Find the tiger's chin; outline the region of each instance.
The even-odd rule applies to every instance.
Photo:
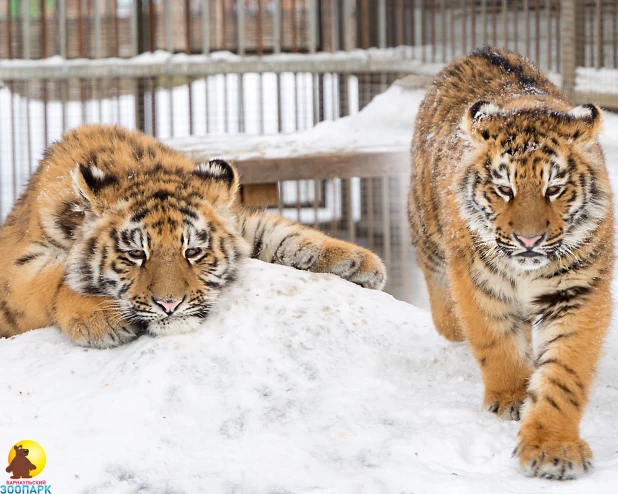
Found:
[[[204,319],[200,317],[179,315],[165,318],[160,320],[149,322],[147,329],[149,333],[155,336],[162,336],[182,334],[191,333],[197,331],[203,323]]]
[[[528,272],[537,270],[547,266],[551,263],[550,259],[545,255],[540,254],[535,256],[515,255],[509,257],[509,264],[516,270]]]

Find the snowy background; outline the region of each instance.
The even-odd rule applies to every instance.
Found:
[[[436,334],[422,293],[413,307],[382,293],[364,290],[330,275],[313,275],[249,260],[240,279],[223,294],[217,311],[197,334],[155,339],[146,336],[129,345],[111,350],[88,350],[72,346],[55,327],[0,341],[1,447],[7,451],[18,440],[33,439],[47,451],[47,465],[42,475],[56,493],[120,494],[129,493],[345,493],[502,492],[509,493],[548,492],[616,492],[618,484],[618,336],[615,323],[609,335],[590,402],[582,424],[582,434],[595,453],[595,470],[583,479],[563,483],[522,477],[511,457],[519,424],[498,421],[494,415],[481,410],[482,386],[480,373],[466,344],[449,344]],[[616,193],[618,188],[618,116],[606,113],[602,142]],[[371,135],[371,126],[347,126],[357,139]],[[393,146],[399,146],[400,132],[393,132]],[[421,91],[410,91],[411,98],[420,102]],[[409,113],[410,133],[415,109]]]

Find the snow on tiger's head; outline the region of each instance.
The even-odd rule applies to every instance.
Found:
[[[479,101],[471,106],[462,120],[462,126],[473,145],[473,152],[459,182],[459,208],[471,231],[475,232],[489,257],[504,258],[514,269],[534,271],[566,256],[576,256],[578,247],[587,241],[611,208],[611,195],[602,154],[596,139],[601,123],[601,112],[595,105],[584,105],[562,111],[551,110],[538,105],[531,108],[501,108],[489,102]]]
[[[73,184],[79,199],[71,208],[83,216],[83,222],[71,249],[66,278],[70,287],[79,293],[112,297],[114,305],[128,321],[145,326],[153,335],[189,331],[207,315],[221,288],[236,275],[238,261],[248,254],[248,246],[236,230],[234,217],[230,208],[237,194],[238,176],[232,166],[222,160],[213,160],[187,169],[187,165],[174,167],[173,163],[156,164],[122,174],[110,166],[106,171],[94,165],[77,164],[72,172]]]

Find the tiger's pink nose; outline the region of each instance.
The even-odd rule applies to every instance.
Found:
[[[172,314],[174,311],[181,303],[184,299],[172,300],[174,299],[159,300],[155,299],[155,301],[158,305],[162,307],[167,314]]]
[[[524,246],[529,249],[531,249],[537,245],[543,238],[544,234],[532,236],[533,237],[529,237],[521,235],[515,234],[515,236],[520,243]]]

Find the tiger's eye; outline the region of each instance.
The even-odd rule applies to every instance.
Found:
[[[501,193],[509,197],[513,197],[513,192],[511,188],[507,186],[499,186],[498,188]]]
[[[146,259],[146,255],[145,251],[136,249],[134,250],[127,251],[127,253],[131,258],[139,260],[143,260]]]
[[[186,259],[197,257],[202,251],[202,249],[198,247],[194,247],[196,248],[189,248],[185,250],[185,258],[188,258]]]
[[[559,193],[561,189],[561,187],[559,186],[552,186],[547,188],[546,193],[547,196],[553,196]]]

